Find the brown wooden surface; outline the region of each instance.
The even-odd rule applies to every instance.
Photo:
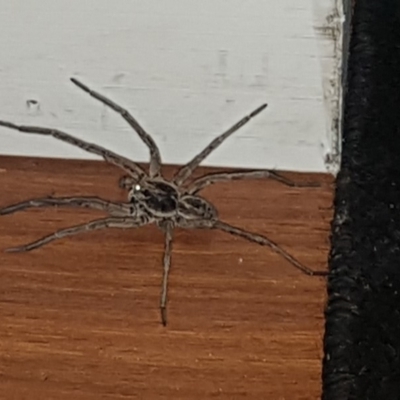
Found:
[[[269,249],[217,231],[175,231],[173,264],[170,281],[169,324],[165,329],[160,323],[159,304],[163,236],[154,226],[134,230],[109,230],[76,236],[55,242],[30,253],[0,255],[0,399],[22,399],[188,399],[319,399],[320,391],[325,279],[305,276]],[[327,176],[290,174],[295,180],[320,180],[322,187],[314,189],[291,189],[271,181],[236,182],[216,185],[204,191],[204,195],[218,206],[222,218],[227,222],[267,235],[312,269],[326,269],[333,178]],[[117,169],[102,162],[47,160],[0,157],[0,206],[39,196],[58,195],[97,195],[112,199],[124,199],[125,192],[116,185],[120,174]],[[37,209],[0,217],[0,250],[31,241],[60,228],[99,217],[97,212],[81,209]]]

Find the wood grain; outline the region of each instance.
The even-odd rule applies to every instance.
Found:
[[[0,399],[8,399],[191,399],[317,399],[320,395],[320,385],[325,287],[325,279],[305,276],[267,248],[215,231],[175,231],[173,264],[170,281],[169,326],[161,326],[158,309],[162,268],[163,235],[154,226],[135,230],[110,230],[81,235],[55,242],[30,253],[18,254],[0,253]],[[322,187],[311,189],[291,189],[271,181],[236,182],[216,185],[206,189],[203,194],[218,206],[222,220],[267,235],[312,269],[326,269],[333,178],[322,175],[288,174],[292,179],[320,181]],[[117,185],[120,174],[117,169],[102,162],[1,157],[0,162],[1,206],[38,196],[97,195],[111,199],[124,199],[125,193]],[[37,209],[0,217],[0,250],[31,241],[60,228],[96,218],[99,213],[82,209]]]

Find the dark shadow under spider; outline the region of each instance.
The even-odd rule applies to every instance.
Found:
[[[91,153],[101,156],[104,160],[121,168],[128,174],[120,180],[121,187],[129,190],[128,202],[112,202],[96,197],[37,198],[9,206],[0,210],[0,215],[10,214],[27,208],[55,206],[83,207],[105,211],[110,216],[83,224],[63,229],[23,246],[7,249],[8,252],[21,252],[33,250],[54,240],[84,232],[108,228],[136,228],[153,223],[163,230],[165,235],[165,245],[163,261],[164,270],[163,274],[160,306],[162,323],[166,326],[167,320],[166,309],[167,303],[168,279],[171,262],[171,253],[173,238],[173,228],[178,227],[192,229],[217,229],[262,245],[268,246],[305,274],[312,276],[327,276],[327,271],[314,271],[305,266],[275,243],[264,236],[246,231],[223,222],[219,219],[217,211],[212,204],[198,194],[202,189],[211,184],[235,180],[271,178],[289,187],[314,187],[319,185],[313,184],[297,184],[271,170],[260,170],[233,172],[210,173],[186,183],[201,162],[226,139],[266,108],[268,104],[263,104],[212,141],[209,145],[175,173],[174,177],[169,181],[162,176],[160,151],[152,138],[128,111],[102,95],[92,90],[74,78],[70,78],[73,83],[93,97],[120,114],[130,126],[134,129],[150,151],[150,160],[149,173],[147,173],[135,162],[100,146],[77,138],[59,130],[40,127],[19,125],[0,120],[0,126],[31,134],[47,135],[71,144]]]

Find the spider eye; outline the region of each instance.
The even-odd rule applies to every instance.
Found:
[[[137,183],[134,187],[134,191],[137,192],[141,191],[141,186],[138,184]]]

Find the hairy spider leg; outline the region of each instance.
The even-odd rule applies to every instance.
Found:
[[[37,198],[17,203],[6,207],[0,210],[0,215],[5,215],[17,212],[29,208],[58,206],[79,207],[105,211],[112,214],[114,216],[128,216],[133,213],[132,211],[133,205],[129,203],[124,204],[111,202],[97,197],[61,197],[59,198],[48,197],[44,198]]]
[[[210,173],[206,175],[200,177],[192,181],[189,186],[188,191],[189,194],[195,194],[209,185],[220,182],[224,182],[238,180],[255,179],[259,179],[270,178],[290,187],[316,187],[321,186],[317,183],[296,183],[289,179],[282,176],[271,170],[256,170],[252,171],[239,171],[216,173]]]
[[[143,128],[138,122],[128,111],[117,104],[108,98],[101,94],[91,89],[87,86],[79,81],[75,78],[71,78],[71,80],[74,84],[94,98],[110,108],[119,114],[137,133],[141,139],[146,145],[149,149],[150,153],[150,162],[149,173],[150,177],[160,176],[161,162],[161,157],[159,149],[157,145],[153,139]]]
[[[163,224],[162,228],[165,234],[165,242],[163,262],[163,269],[164,267],[162,282],[161,299],[160,304],[161,320],[163,325],[166,326],[167,324],[167,312],[168,290],[168,282],[169,274],[171,263],[171,257],[173,237],[173,224],[171,221],[167,221]]]
[[[60,230],[31,243],[17,247],[5,249],[6,252],[23,252],[30,251],[47,244],[55,240],[85,232],[109,228],[121,228],[119,229],[136,228],[148,224],[148,220],[143,218],[117,217],[109,217],[107,218],[94,220],[87,223],[70,227]]]
[[[172,180],[175,184],[180,185],[191,176],[191,175],[200,163],[220,145],[225,140],[231,135],[242,127],[267,107],[267,104],[263,104],[248,115],[243,118],[238,122],[226,131],[216,138],[202,151],[194,157],[194,158],[181,168],[176,173]]]
[[[315,271],[307,267],[288,253],[278,245],[266,237],[255,233],[250,232],[223,222],[218,219],[204,219],[200,220],[193,220],[185,223],[185,225],[180,227],[191,229],[217,229],[228,233],[232,235],[241,237],[251,242],[254,242],[261,245],[270,247],[274,252],[280,255],[285,259],[293,266],[305,274],[311,276],[324,276],[328,275],[328,271]]]
[[[324,276],[328,275],[328,271],[315,271],[307,267],[301,263],[278,245],[266,237],[258,234],[253,233],[231,225],[218,220],[214,222],[211,227],[214,229],[218,229],[228,233],[235,236],[239,236],[252,242],[258,243],[258,244],[270,247],[273,251],[280,255],[295,267],[307,275],[312,276]]]
[[[100,156],[104,158],[104,160],[121,168],[130,175],[134,177],[141,176],[146,176],[146,174],[142,168],[134,162],[109,150],[95,144],[90,143],[59,130],[55,129],[40,127],[20,125],[0,120],[0,126],[1,126],[29,134],[36,134],[50,136],[80,148],[86,151]]]

